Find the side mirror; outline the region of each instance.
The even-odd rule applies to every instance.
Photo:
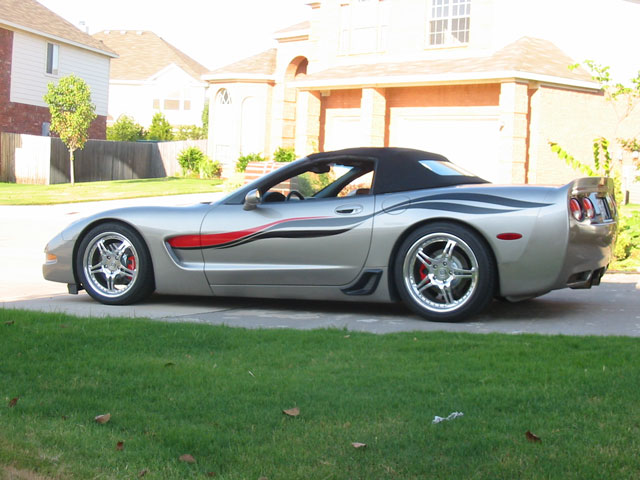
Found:
[[[261,201],[261,195],[258,189],[254,189],[249,191],[245,197],[243,208],[245,210],[254,210]]]

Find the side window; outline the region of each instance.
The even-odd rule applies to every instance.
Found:
[[[47,43],[46,69],[46,73],[50,75],[58,75],[59,63],[59,45],[51,43]]]
[[[362,162],[347,164],[333,162],[324,164],[317,164],[312,168],[287,179],[269,189],[263,196],[263,202],[269,202],[284,201],[289,198],[297,200],[310,199],[344,197],[354,195],[365,195],[370,194],[373,181],[373,166]]]
[[[337,196],[341,197],[359,195],[367,195],[371,193],[371,191],[373,180],[373,172],[371,171],[356,178],[347,185],[339,192]]]

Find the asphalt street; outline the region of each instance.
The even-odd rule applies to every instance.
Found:
[[[108,307],[95,302],[84,291],[77,295],[67,295],[66,285],[46,281],[42,278],[41,267],[44,257],[43,251],[47,241],[73,220],[97,211],[128,205],[184,205],[215,199],[215,194],[195,195],[48,206],[0,206],[0,307],[67,313],[82,316],[102,317],[111,316],[142,317],[174,322],[190,322],[251,328],[293,328],[300,329],[333,328],[380,333],[407,331],[459,331],[481,333],[529,333],[579,335],[609,335],[640,336],[640,274],[606,274],[600,286],[587,290],[564,290],[552,292],[539,298],[516,304],[494,302],[486,312],[463,323],[449,324],[425,322],[399,304],[384,305],[376,304],[195,297],[154,296],[144,303],[123,307]]]

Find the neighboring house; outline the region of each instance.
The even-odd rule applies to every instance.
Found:
[[[34,0],[0,0],[0,132],[49,135],[50,112],[43,99],[49,83],[56,83],[59,78],[74,74],[84,79],[91,89],[91,98],[96,107],[97,118],[92,124],[89,132],[90,138],[105,139],[108,94],[109,62],[118,55],[107,47]]]
[[[560,183],[578,175],[551,151],[548,142],[557,142],[582,161],[591,160],[592,139],[604,135],[614,138],[638,135],[630,121],[620,123],[591,76],[583,69],[570,70],[568,66],[589,57],[571,58],[563,49],[582,56],[581,44],[592,45],[594,36],[605,44],[630,14],[640,19],[640,4],[626,0],[608,0],[606,9],[602,2],[575,0],[378,0],[327,0],[310,2],[310,21],[276,32],[277,47],[202,76],[210,85],[209,154],[230,167],[239,154],[258,153],[269,155],[279,146],[294,146],[298,155],[353,146],[405,146],[440,152],[475,173],[498,183]],[[619,158],[632,156],[626,152],[612,152]],[[573,12],[573,17],[557,17]]]
[[[206,68],[152,32],[146,31],[123,31],[113,30],[96,33],[92,36],[119,54],[119,58],[111,62],[111,73],[109,83],[109,122],[115,121],[122,115],[132,116],[139,124],[149,127],[154,113],[162,112],[172,125],[202,125],[202,114],[205,103],[207,84],[200,79]]]

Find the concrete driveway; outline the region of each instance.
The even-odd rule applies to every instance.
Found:
[[[167,321],[221,324],[250,328],[345,328],[350,330],[383,333],[402,331],[446,331],[561,334],[572,335],[611,335],[640,336],[640,275],[606,274],[601,286],[588,290],[565,290],[553,292],[537,299],[517,304],[494,302],[484,314],[459,324],[440,324],[423,321],[400,305],[243,299],[154,296],[145,303],[124,307],[108,307],[95,302],[84,292],[78,295],[67,295],[65,285],[45,281],[41,274],[44,247],[47,241],[73,220],[93,212],[126,205],[186,205],[213,199],[215,194],[152,198],[121,201],[29,207],[0,207],[0,305],[4,308],[17,308],[98,317],[111,316],[144,317]]]

